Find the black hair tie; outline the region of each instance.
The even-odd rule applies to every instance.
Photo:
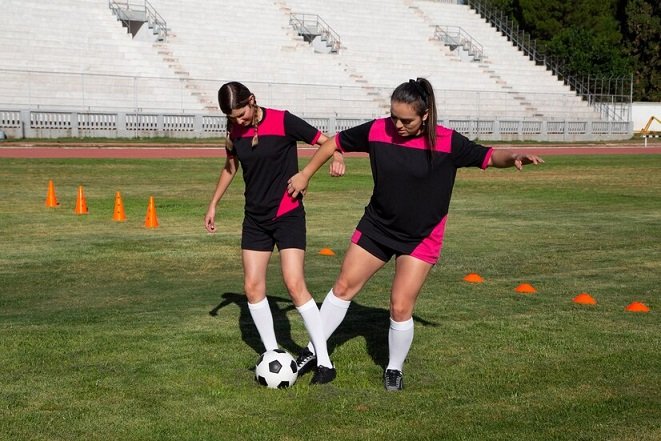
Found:
[[[416,90],[422,99],[425,104],[426,105],[427,105],[428,99],[428,94],[424,88],[421,85],[418,80],[416,80],[410,79],[409,82]]]

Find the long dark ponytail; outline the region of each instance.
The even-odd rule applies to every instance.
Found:
[[[425,113],[429,113],[427,119],[423,124],[422,130],[427,142],[428,147],[432,153],[435,149],[436,141],[437,111],[434,92],[431,84],[426,78],[418,78],[415,80],[412,79],[407,82],[400,84],[393,92],[391,96],[391,101],[401,102],[411,105],[418,115],[422,117]]]

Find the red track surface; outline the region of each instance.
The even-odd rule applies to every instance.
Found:
[[[190,145],[180,144],[98,144],[88,143],[84,144],[72,143],[8,143],[0,145],[0,158],[217,158],[225,156],[224,145],[194,144]],[[518,144],[514,145],[499,145],[495,148],[507,148],[520,152],[528,152],[542,156],[557,155],[635,154],[661,154],[661,143],[654,143],[645,148],[641,141],[632,143],[574,144],[548,144],[543,146]],[[299,148],[299,156],[311,156],[316,149],[309,146]],[[364,156],[364,154],[350,154],[346,156]]]

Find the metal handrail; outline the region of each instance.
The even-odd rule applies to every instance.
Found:
[[[623,76],[619,77],[598,78],[591,76],[581,78],[571,73],[565,63],[560,58],[548,56],[539,48],[536,40],[523,30],[519,29],[519,25],[501,11],[481,0],[467,0],[468,6],[472,8],[482,17],[490,23],[536,64],[543,65],[597,110],[606,118],[613,121],[628,121],[631,117],[631,108],[633,93],[633,74],[628,78]],[[608,83],[607,89],[603,89],[604,82]],[[611,93],[614,89],[616,93]]]
[[[478,41],[462,28],[457,26],[446,26],[436,25],[433,37],[449,45],[460,46],[472,56],[474,60],[482,60],[484,53],[483,46]]]
[[[121,11],[133,11],[145,14],[145,20],[149,25],[151,27],[156,27],[159,36],[159,40],[166,40],[168,31],[167,22],[153,6],[148,0],[136,1],[109,0],[109,7],[122,23],[127,25],[129,21],[123,18],[122,17]]]
[[[119,13],[124,9],[114,0],[109,0],[108,5],[112,12],[122,23],[128,27],[128,20],[124,19],[122,14]],[[128,10],[128,4],[127,6],[126,10],[127,8]]]
[[[337,52],[341,45],[341,40],[339,35],[317,14],[295,13],[291,13],[289,23],[300,35],[319,35],[324,42],[325,40],[332,51]]]

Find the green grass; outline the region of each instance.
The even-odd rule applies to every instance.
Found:
[[[661,261],[661,156],[644,156],[548,157],[545,165],[518,173],[512,170],[461,170],[457,179],[441,262],[433,270],[416,305],[416,337],[405,368],[406,390],[394,394],[383,391],[381,376],[387,353],[388,294],[393,268],[391,263],[370,281],[329,343],[339,375],[332,384],[312,387],[306,375],[289,390],[272,391],[256,386],[251,370],[261,349],[242,295],[242,275],[239,247],[244,185],[238,178],[218,208],[219,234],[207,235],[202,221],[223,160],[44,160],[2,159],[0,174],[0,440],[354,440],[657,440],[661,438],[661,328],[658,316]],[[318,173],[306,199],[309,251],[305,264],[309,288],[320,303],[336,277],[346,245],[370,195],[371,181],[367,159],[348,158],[348,176],[336,180]],[[282,285],[277,253],[269,266],[269,287],[280,345],[293,352],[307,342],[305,330]],[[143,226],[149,196],[154,195],[161,227],[151,230]],[[115,191],[122,191],[128,222],[111,221]],[[78,184],[84,186],[90,214],[77,217],[73,212]],[[61,206],[51,210],[44,206],[48,180],[53,179]],[[588,308],[572,304],[571,298],[584,290],[594,296],[599,304]],[[648,315],[623,311],[631,301],[642,301],[653,309]],[[522,281],[534,284],[539,293],[527,297],[513,291]],[[461,280],[467,272],[479,272],[487,281],[475,286]],[[315,253],[324,246],[338,253],[332,258]],[[219,306],[217,317],[208,313]]]

